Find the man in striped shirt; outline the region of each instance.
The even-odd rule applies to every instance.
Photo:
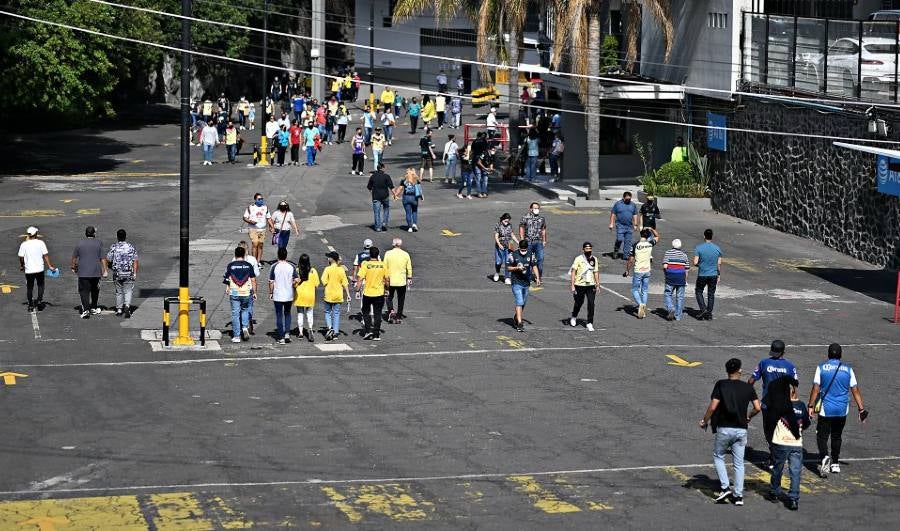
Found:
[[[681,320],[684,305],[684,301],[689,265],[688,256],[681,250],[682,244],[681,239],[673,239],[672,248],[665,252],[663,267],[665,274],[665,293],[664,298],[667,311],[667,320]]]

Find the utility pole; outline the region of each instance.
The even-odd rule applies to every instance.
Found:
[[[189,232],[190,170],[189,166],[191,134],[190,122],[190,83],[191,61],[190,51],[191,45],[191,22],[188,17],[192,17],[192,0],[182,0],[182,15],[181,30],[181,115],[180,186],[180,225],[179,248],[179,283],[178,336],[173,340],[174,345],[187,346],[195,344],[190,334],[189,323],[190,294],[189,289]]]
[[[312,0],[312,16],[311,33],[312,41],[310,51],[312,76],[312,95],[321,101],[325,101],[326,91],[326,86],[325,69],[326,71],[325,47],[323,41],[325,34],[324,6],[325,0]]]
[[[267,74],[268,32],[268,12],[269,0],[265,0],[264,5],[263,38],[262,73],[260,112],[258,114],[260,118],[259,131],[260,129],[260,156],[257,164],[260,166],[269,166],[268,148],[265,127],[267,120],[266,96],[268,91]]]
[[[370,4],[369,45],[369,72],[370,94],[370,102],[374,97],[374,77],[375,73],[374,71],[375,67],[374,62],[374,41],[375,7],[375,0],[370,0]]]

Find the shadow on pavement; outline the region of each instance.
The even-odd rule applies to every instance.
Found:
[[[897,283],[897,272],[885,270],[865,270],[845,268],[830,268],[800,267],[799,269],[834,284],[878,300],[894,304],[896,295]]]

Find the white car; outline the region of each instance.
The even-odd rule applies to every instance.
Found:
[[[896,69],[895,65],[898,39],[881,37],[863,37],[862,42],[862,51],[860,55],[860,40],[856,38],[839,38],[828,48],[827,65],[828,92],[854,95],[857,87],[860,83],[860,74],[864,84],[894,84],[896,80]],[[825,55],[818,58],[820,73],[824,70]]]

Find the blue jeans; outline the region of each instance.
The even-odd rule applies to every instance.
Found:
[[[287,336],[291,328],[291,310],[292,302],[288,301],[282,302],[278,301],[274,301],[274,305],[276,318],[277,339],[283,339]]]
[[[516,307],[525,307],[527,301],[529,290],[529,285],[528,285],[514,283],[511,285],[515,303]]]
[[[388,225],[390,214],[390,201],[388,198],[383,200],[373,200],[372,202],[374,218],[374,228],[377,230]]]
[[[552,153],[549,157],[549,162],[550,168],[551,178],[557,178],[558,176],[559,164],[559,160],[560,156]]]
[[[676,321],[681,319],[684,306],[685,290],[685,286],[673,286],[666,283],[665,288],[664,299],[666,310],[674,313]],[[674,306],[673,303],[673,297],[674,299]]]
[[[537,156],[528,156],[526,160],[525,171],[525,176],[528,181],[533,181],[536,175],[537,163]]]
[[[529,244],[529,249],[533,254],[541,277],[543,277],[544,248],[544,244],[540,241],[530,241]]]
[[[475,187],[478,192],[483,194],[487,194],[488,188],[488,172],[482,170],[476,167],[475,172]]]
[[[252,296],[237,296],[231,295],[230,297],[232,320],[232,331],[233,337],[239,337],[243,328],[247,328],[249,324]]]
[[[306,165],[310,166],[314,165],[315,159],[315,147],[313,146],[307,146],[306,149],[307,160]]]
[[[802,447],[787,446],[778,444],[772,444],[772,448],[774,455],[774,467],[771,473],[770,485],[770,489],[772,493],[779,496],[783,495],[783,490],[781,486],[781,480],[785,464],[787,464],[790,478],[790,489],[788,494],[788,498],[795,501],[799,499],[800,480],[803,463],[803,451]]]
[[[280,250],[280,248],[286,248],[288,244],[290,238],[291,232],[290,230],[279,230],[277,233],[277,246]]]
[[[388,125],[384,125],[383,127],[386,138],[388,141],[392,141],[393,137],[393,127],[395,126]]]
[[[713,459],[722,491],[729,487],[729,479],[725,463],[725,455],[730,447],[731,450],[734,473],[734,496],[742,498],[744,487],[744,457],[747,440],[747,430],[740,428],[723,428],[719,427],[715,436]]]
[[[336,335],[340,332],[340,319],[342,303],[335,303],[325,302],[325,320],[326,328],[333,330]]]
[[[404,197],[403,205],[406,215],[407,229],[417,224],[418,201],[414,200],[406,200]]]
[[[473,182],[472,173],[469,169],[461,172],[460,182],[459,180],[458,194],[461,194],[465,187],[467,191],[467,195],[471,196],[472,186]]]
[[[371,137],[373,133],[373,128],[369,127],[366,127],[364,131],[365,141],[367,145],[371,143]]]
[[[372,149],[373,157],[373,170],[377,170],[379,162],[382,160],[382,156],[383,152],[384,151]]]
[[[632,250],[632,240],[633,226],[630,225],[626,226],[616,223],[615,227],[616,231],[616,241],[615,248],[618,249],[621,241],[624,260],[630,257]]]
[[[634,301],[639,305],[646,305],[648,301],[650,279],[651,273],[649,272],[642,273],[634,272],[632,278],[632,293]]]
[[[445,178],[455,179],[456,175],[456,169],[458,160],[456,156],[448,156],[445,167]]]
[[[234,162],[236,158],[237,150],[237,144],[228,144],[230,145],[226,145],[226,148],[229,162]]]
[[[334,133],[334,129],[333,124],[331,126],[327,125],[325,126],[324,137],[323,137],[325,142],[332,142]]]
[[[509,278],[507,259],[508,259],[509,251],[507,247],[501,248],[496,246],[496,243],[494,248],[495,260],[495,266],[503,266],[504,273],[504,277]]]
[[[202,147],[203,149],[203,153],[204,161],[212,162],[213,160],[214,145],[210,144],[204,143]]]

